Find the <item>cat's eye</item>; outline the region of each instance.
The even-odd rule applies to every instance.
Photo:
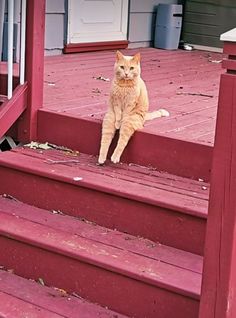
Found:
[[[119,67],[124,70],[124,66],[122,65]]]
[[[132,65],[130,68],[131,71],[135,69],[134,68]]]

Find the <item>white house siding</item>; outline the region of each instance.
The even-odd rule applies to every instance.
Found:
[[[129,47],[141,47],[145,46],[147,47],[153,45],[154,35],[154,29],[156,18],[156,11],[158,3],[174,4],[179,3],[182,1],[174,0],[130,0],[130,7],[129,20],[128,33]],[[46,0],[46,26],[45,45],[46,55],[53,54],[59,54],[62,50],[64,41],[65,27],[66,23],[65,22],[65,0]]]
[[[156,18],[156,10],[159,3],[174,4],[181,3],[181,0],[130,0],[129,11],[128,39],[130,43],[128,47],[137,47],[150,46],[153,44],[154,36],[154,29]],[[50,55],[61,54],[63,48],[66,31],[66,6],[67,0],[46,0],[46,19],[45,42],[45,55]],[[15,24],[19,23],[19,5],[15,11]],[[18,55],[17,53],[19,46],[17,38],[16,40],[18,45],[16,45],[16,60]],[[15,3],[20,2],[19,0],[15,0]]]
[[[64,45],[65,23],[65,0],[46,0],[46,14],[45,18],[46,22],[45,39],[45,55],[53,55],[61,53]],[[7,22],[7,1],[0,0],[0,7],[1,11],[0,20],[0,40],[2,48],[0,44],[0,58],[3,50],[2,58],[3,56],[3,60],[7,60]],[[20,48],[19,44],[20,40],[20,0],[14,0],[14,61],[19,61],[19,52]],[[4,18],[3,9],[6,3],[5,9],[6,13]]]
[[[156,15],[157,7],[159,3],[172,4],[176,4],[181,2],[177,0],[145,0],[147,1],[139,0],[130,0],[130,9],[129,32],[129,37],[128,39],[130,43],[129,46],[130,48],[139,47],[147,47],[152,46],[154,38],[154,29],[156,21]]]
[[[46,0],[46,23],[45,28],[46,26],[45,35],[45,55],[51,55],[60,54],[62,51],[64,45],[65,19],[65,1],[63,0]]]

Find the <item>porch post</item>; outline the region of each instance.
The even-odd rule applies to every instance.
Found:
[[[0,60],[1,62],[2,48],[3,50],[2,46],[3,30],[4,21],[5,7],[5,0],[0,0]]]
[[[202,291],[199,318],[232,318],[236,317],[236,28],[221,35],[221,40],[224,41],[224,51],[229,57],[223,61],[223,66],[226,70],[225,74],[221,75],[218,109],[215,141],[211,179],[211,186],[205,250]]]
[[[25,58],[26,65],[25,76],[28,86],[27,109],[19,122],[18,131],[18,137],[20,141],[28,141],[37,139],[37,110],[43,106],[43,87],[44,65],[44,45],[45,23],[45,0],[27,0],[26,29],[26,60]]]

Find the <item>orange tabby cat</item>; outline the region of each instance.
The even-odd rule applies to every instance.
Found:
[[[109,107],[103,121],[102,130],[102,134],[100,150],[98,161],[99,164],[103,164],[106,160],[109,147],[117,129],[119,129],[119,137],[117,145],[111,158],[111,162],[118,163],[123,152],[130,138],[137,129],[141,129],[143,127],[145,120],[148,120],[164,116],[169,116],[169,114],[166,110],[162,109],[154,112],[148,113],[149,104],[147,91],[145,83],[140,76],[141,72],[140,63],[140,55],[139,53],[133,56],[124,56],[121,52],[117,51],[116,56],[116,61],[114,67],[114,71],[115,75],[112,83],[109,102]]]

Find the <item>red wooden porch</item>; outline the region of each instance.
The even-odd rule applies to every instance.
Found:
[[[179,51],[172,52],[141,48],[143,76],[149,89],[151,109],[166,108],[172,115],[168,118],[162,118],[148,123],[143,130],[135,133],[124,154],[121,164],[115,165],[108,162],[103,168],[96,165],[101,129],[101,120],[105,111],[115,52],[86,53],[46,58],[44,77],[44,102],[42,97],[43,75],[43,38],[45,1],[28,1],[28,62],[25,83],[13,90],[13,99],[5,100],[0,109],[0,124],[7,122],[0,134],[9,126],[9,132],[22,141],[38,140],[47,144],[24,146],[0,153],[0,221],[0,312],[3,317],[21,318],[22,314],[37,317],[80,317],[197,318],[232,318],[235,314],[234,236],[235,218],[235,203],[233,191],[235,187],[234,148],[235,140],[235,45],[226,35],[224,52],[228,58],[222,62],[222,54],[196,51],[191,52]],[[221,79],[215,143],[213,148],[220,75]],[[15,93],[24,88],[25,92],[23,102]],[[38,20],[31,17],[39,13]]]
[[[213,145],[216,113],[218,98],[220,74],[222,73],[222,54],[195,50],[190,52],[181,50],[169,51],[151,48],[142,48],[138,50],[122,50],[125,55],[132,55],[139,51],[142,56],[142,76],[147,85],[150,99],[150,110],[155,110],[159,108],[166,108],[172,115],[168,118],[146,122],[144,131],[150,133],[202,144]],[[101,121],[107,108],[107,97],[109,93],[110,81],[113,77],[114,51],[105,51],[50,57],[46,57],[45,62],[44,89],[44,109],[69,116],[74,116],[88,120]]]
[[[150,48],[140,50],[142,55],[142,75],[147,84],[150,100],[150,110],[165,108],[171,113],[170,117],[152,121],[146,123],[145,128],[134,136],[124,154],[123,160],[140,164],[157,166],[161,170],[197,179],[209,180],[209,173],[211,165],[212,148],[214,137],[220,75],[222,71],[221,64],[223,54],[199,51],[188,52],[180,50],[171,52]],[[106,110],[110,84],[112,78],[114,59],[114,52],[97,52],[51,57],[45,58],[44,93],[44,104],[38,118],[40,128],[38,134],[40,140],[63,144],[86,153],[94,154],[98,153],[100,138],[99,134],[101,121]],[[126,50],[124,54],[134,54],[137,50]],[[86,138],[80,139],[73,136],[85,134]],[[84,129],[88,129],[92,132],[88,135]],[[158,143],[158,147],[153,146]]]

